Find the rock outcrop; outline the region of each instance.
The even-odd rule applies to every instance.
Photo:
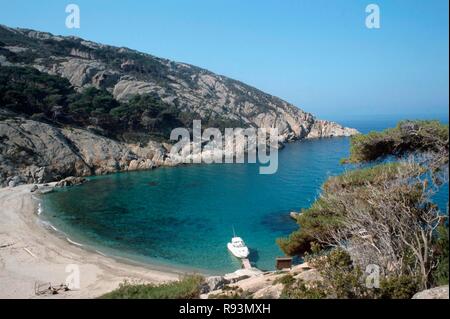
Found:
[[[284,287],[283,278],[288,277],[297,280],[302,280],[306,285],[323,280],[317,270],[310,267],[306,262],[295,266],[288,270],[280,271],[273,271],[263,272],[255,268],[249,269],[240,269],[233,273],[227,274],[223,277],[217,276],[206,278],[204,288],[202,292],[201,298],[205,299],[210,298],[250,297],[254,299],[278,299],[282,294]]]
[[[346,128],[334,122],[327,121],[321,120],[316,120],[306,138],[316,138],[350,136],[357,135],[359,132],[355,129],[350,128]]]
[[[83,184],[86,182],[86,179],[81,177],[75,177],[71,176],[73,177],[68,177],[56,183],[55,187],[57,188],[61,188],[66,187],[75,186]]]
[[[212,277],[207,277],[201,288],[201,293],[204,294],[214,291],[222,289],[227,284],[231,282],[222,276],[210,276]]]
[[[444,285],[446,286],[441,286],[426,290],[419,292],[414,295],[412,299],[449,299],[449,285]]]
[[[142,147],[122,143],[97,135],[85,130],[73,128],[58,128],[48,124],[18,117],[0,120],[0,186],[13,186],[25,183],[33,183],[40,184],[63,179],[72,176],[85,176],[112,173],[121,171],[149,169],[157,166],[164,165],[165,153],[160,145],[152,142]]]

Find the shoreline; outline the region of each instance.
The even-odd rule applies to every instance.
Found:
[[[51,222],[40,217],[39,213],[37,216],[37,222],[41,228],[43,228],[64,243],[82,249],[82,250],[96,255],[98,254],[106,258],[112,259],[117,262],[122,264],[146,268],[153,270],[158,271],[182,275],[187,274],[198,274],[206,276],[211,276],[216,274],[210,273],[204,269],[198,269],[185,267],[149,261],[140,260],[133,255],[122,255],[112,252],[103,251],[104,247],[98,247],[92,244],[83,243],[83,240],[75,241],[70,235],[54,226]]]
[[[185,272],[154,266],[159,269],[154,269],[150,265],[130,262],[95,251],[78,246],[52,233],[51,229],[46,229],[36,213],[37,209],[34,194],[30,192],[33,185],[22,185],[14,188],[0,188],[0,197],[1,206],[0,215],[0,280],[2,288],[0,292],[0,298],[24,299],[37,298],[95,298],[113,290],[126,280],[133,282],[158,283],[177,280]],[[64,283],[70,274],[65,268],[70,265],[78,265],[80,272],[80,289],[61,293],[56,295],[36,296],[34,291],[35,283],[51,283],[54,287]]]

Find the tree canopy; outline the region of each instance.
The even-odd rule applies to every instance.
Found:
[[[368,134],[354,136],[351,140],[351,156],[345,161],[351,163],[361,163],[374,161],[387,156],[391,156],[400,157],[411,153],[421,152],[419,153],[432,152],[437,153],[448,152],[449,142],[449,130],[448,125],[444,125],[438,121],[402,121],[394,128],[385,130],[381,132],[372,132]],[[447,161],[441,164],[448,164],[448,157],[442,159]]]

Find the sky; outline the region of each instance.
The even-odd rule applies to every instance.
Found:
[[[449,102],[449,33],[448,0],[273,0],[135,0],[119,1],[97,0],[7,0],[0,0],[0,23],[12,27],[30,28],[62,35],[73,35],[101,43],[127,47],[173,60],[192,64],[241,81],[286,100],[305,110],[323,118],[334,118],[345,115],[447,115]],[[80,29],[68,29],[65,24],[67,14],[64,9],[71,3],[79,5],[81,17]],[[366,28],[366,6],[373,3],[380,7],[380,29]]]

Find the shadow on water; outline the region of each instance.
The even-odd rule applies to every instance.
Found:
[[[263,271],[265,271],[266,270],[258,267],[258,261],[260,260],[260,256],[258,251],[256,249],[250,248],[249,249],[249,257],[248,257],[250,262],[252,266],[257,268]]]
[[[294,210],[287,210],[281,211],[272,212],[263,216],[260,221],[260,224],[271,232],[277,234],[277,233],[284,234],[292,232],[298,228],[297,222],[290,217],[289,212]]]
[[[256,265],[260,258],[259,254],[257,250],[252,248],[249,248],[249,257],[248,257],[251,263]]]

